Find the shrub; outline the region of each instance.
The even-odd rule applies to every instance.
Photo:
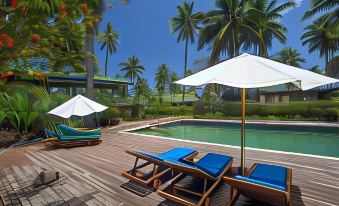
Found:
[[[326,108],[328,109],[324,109],[324,117],[325,117],[327,121],[338,121],[339,113],[337,109],[335,108]]]
[[[112,119],[120,117],[120,113],[121,114],[118,108],[114,107],[109,107],[109,108],[105,110],[98,115],[99,120],[101,125],[109,125],[109,123]]]
[[[312,108],[310,111],[309,115],[310,117],[319,118],[319,119],[324,116],[324,112],[323,109],[319,108]]]

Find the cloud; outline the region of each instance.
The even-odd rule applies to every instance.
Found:
[[[297,4],[296,7],[300,7],[303,1],[304,0],[295,0],[293,1]]]
[[[296,3],[296,7],[287,9],[280,13],[283,15],[287,14],[288,12],[295,8],[296,8],[300,7],[303,1],[304,0],[291,0],[294,1]]]

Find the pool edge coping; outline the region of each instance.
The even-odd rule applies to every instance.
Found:
[[[216,146],[217,146],[240,149],[242,147],[238,146],[227,145],[225,144],[213,143],[197,141],[192,140],[176,139],[168,137],[159,136],[153,135],[141,134],[135,133],[131,133],[131,130],[132,131],[149,127],[177,122],[182,121],[197,121],[195,120],[207,122],[211,121],[216,122],[238,123],[242,122],[238,120],[223,120],[215,121],[211,119],[177,119],[179,120],[174,120],[162,122],[161,123],[149,124],[144,125],[119,131],[118,133],[136,135],[161,139],[167,139],[175,141],[191,143],[202,144]],[[339,158],[335,157],[331,157],[318,155],[307,154],[291,152],[273,150],[256,148],[248,147],[244,147],[247,149],[245,150],[261,151],[275,153],[288,154],[300,156],[311,157],[323,159],[328,159],[332,160],[339,161]],[[255,123],[253,122],[248,122],[246,123],[259,124],[264,124],[261,122],[256,121]],[[274,124],[274,123],[271,125],[287,125],[285,124]],[[320,126],[318,125],[314,125],[308,124],[308,126]],[[297,126],[306,126],[304,125],[294,125]],[[330,126],[324,126],[327,127],[332,127]],[[337,127],[339,128],[339,124]],[[315,123],[318,124],[320,123]]]

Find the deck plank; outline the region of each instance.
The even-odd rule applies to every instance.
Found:
[[[121,130],[156,122],[156,120],[124,124],[120,127],[108,128],[103,129],[103,141],[100,145],[67,149],[46,150],[43,144],[36,144],[25,147],[9,149],[6,153],[0,156],[0,193],[9,205],[16,203],[28,205],[40,204],[44,205],[64,203],[70,205],[74,204],[91,205],[132,205],[157,205],[165,200],[154,192],[145,197],[140,197],[119,187],[128,180],[122,177],[120,173],[131,168],[135,159],[124,152],[128,149],[136,149],[159,153],[175,147],[191,147],[202,153],[212,152],[230,155],[234,157],[234,166],[240,165],[240,152],[239,148],[179,141],[167,138],[153,138],[138,134],[122,133]],[[293,172],[292,205],[339,205],[339,160],[304,156],[292,154],[253,150],[247,150],[246,159],[248,167],[255,162],[277,164],[292,168]],[[24,193],[16,194],[13,188],[23,191],[29,188],[26,182],[33,181],[32,175],[36,175],[44,168],[59,171],[62,179],[41,190],[37,190],[35,195],[28,196]],[[212,206],[225,205],[228,199],[228,185],[222,185],[214,193],[212,200]],[[246,198],[240,198],[236,205],[251,205]]]

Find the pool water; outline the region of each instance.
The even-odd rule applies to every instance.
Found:
[[[339,157],[339,128],[331,127],[299,126],[252,124],[246,124],[246,147],[265,149],[298,153],[335,157]],[[180,121],[178,122],[170,123],[151,128],[147,128],[131,131],[133,133],[159,136],[177,139],[189,140],[212,143],[236,146],[240,146],[240,138],[241,124],[237,123],[211,122],[185,121]]]

